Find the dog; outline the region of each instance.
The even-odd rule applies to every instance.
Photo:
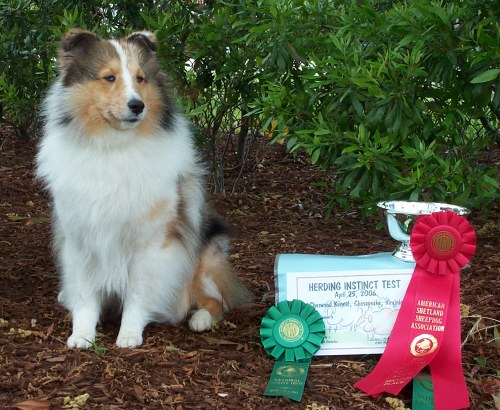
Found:
[[[168,78],[160,68],[156,57],[157,41],[152,32],[140,31],[118,39],[104,39],[92,32],[73,28],[62,37],[58,56],[59,76],[49,89],[43,105],[44,128],[36,159],[36,173],[50,193],[53,204],[54,245],[61,273],[61,286],[58,301],[71,312],[72,332],[66,342],[69,348],[89,348],[95,340],[97,323],[108,309],[118,307],[122,319],[115,345],[121,348],[133,348],[142,344],[144,327],[150,322],[163,322],[178,326],[192,311],[189,328],[197,332],[208,330],[228,310],[248,303],[251,294],[235,274],[229,261],[230,227],[207,203],[204,184],[205,171],[199,159],[187,121],[176,109]]]

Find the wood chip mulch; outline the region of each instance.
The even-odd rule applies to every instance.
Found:
[[[233,243],[232,259],[239,274],[255,295],[255,301],[246,308],[233,311],[209,332],[194,334],[185,324],[179,327],[155,324],[146,327],[144,346],[129,350],[117,348],[114,343],[118,330],[117,324],[106,323],[98,328],[99,334],[95,349],[86,351],[70,350],[65,345],[71,326],[69,315],[57,302],[58,278],[50,245],[50,215],[48,198],[33,177],[34,142],[16,141],[4,132],[0,134],[0,409],[58,409],[62,408],[105,409],[271,409],[279,408],[314,409],[391,409],[383,394],[377,399],[367,397],[352,385],[374,368],[380,355],[315,357],[310,369],[302,403],[262,396],[274,362],[261,348],[259,333],[260,320],[274,301],[274,259],[278,253],[299,253],[353,255],[391,251],[396,245],[378,226],[377,218],[362,219],[358,210],[346,211],[336,210],[328,221],[323,218],[327,198],[325,192],[310,184],[321,180],[324,174],[308,165],[306,158],[292,159],[279,147],[265,147],[250,162],[241,177],[238,169],[229,170],[225,183],[228,188],[237,180],[235,194],[213,195],[214,206],[240,230]],[[495,409],[493,397],[500,401],[499,310],[500,245],[498,223],[498,208],[486,215],[476,210],[470,218],[478,236],[478,248],[470,267],[462,272],[462,302],[468,310],[462,319],[463,367],[473,409]],[[411,388],[407,386],[399,396],[407,407],[411,407]]]

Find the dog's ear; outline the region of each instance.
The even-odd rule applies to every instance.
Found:
[[[59,68],[63,76],[63,85],[68,86],[79,79],[88,78],[91,72],[88,67],[84,70],[81,68],[89,61],[93,47],[101,41],[97,35],[91,32],[79,29],[70,29],[64,36],[61,42],[58,57]]]
[[[149,51],[156,51],[158,43],[156,37],[152,32],[146,31],[137,31],[139,32],[134,32],[125,38],[126,42],[134,43],[144,48],[146,47]]]
[[[62,52],[66,53],[69,52],[78,53],[79,50],[85,50],[91,45],[96,43],[100,41],[100,38],[95,34],[89,31],[84,30],[80,29],[70,29],[64,36],[61,42],[61,46]]]

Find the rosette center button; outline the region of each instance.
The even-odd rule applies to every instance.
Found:
[[[460,250],[461,238],[459,233],[451,226],[437,226],[429,231],[426,237],[425,246],[430,256],[438,260],[447,260],[453,258]]]
[[[306,341],[309,335],[309,326],[303,318],[297,315],[289,314],[277,320],[273,328],[273,336],[277,343],[286,348],[292,348],[300,346]]]

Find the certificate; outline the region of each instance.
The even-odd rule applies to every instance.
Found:
[[[388,253],[354,256],[298,255],[283,254],[278,255],[275,266],[276,284],[276,297],[277,301],[298,299],[315,307],[322,316],[325,323],[325,339],[316,355],[341,355],[382,353],[385,347],[416,264],[398,260]]]

